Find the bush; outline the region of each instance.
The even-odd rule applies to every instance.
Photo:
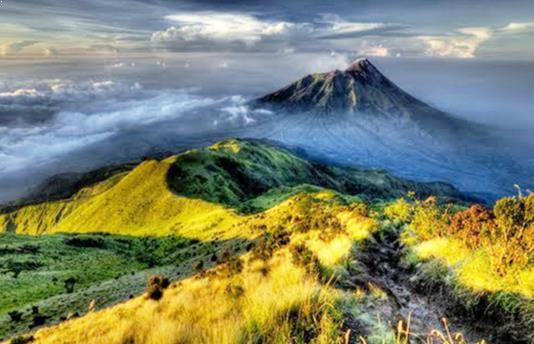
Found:
[[[447,211],[443,212],[436,204],[435,198],[430,197],[423,202],[416,202],[412,219],[410,224],[410,228],[423,240],[428,240],[437,237],[444,236],[447,232],[449,216]]]
[[[43,264],[37,261],[28,260],[22,261],[8,260],[4,265],[5,269],[8,271],[13,273],[13,278],[18,278],[21,272],[35,270],[42,266],[43,266]]]
[[[74,290],[75,285],[78,281],[77,279],[73,277],[70,277],[64,281],[64,286],[67,293],[72,293]]]
[[[22,318],[22,313],[16,310],[12,311],[11,310],[8,314],[12,322],[19,322]]]
[[[227,276],[232,276],[240,273],[243,269],[243,264],[242,260],[238,257],[237,256],[233,256],[228,260],[227,265]]]
[[[475,204],[466,210],[456,213],[453,217],[450,225],[448,229],[448,234],[456,237],[460,239],[471,249],[477,248],[485,243],[495,228],[494,221],[494,217],[491,211],[479,204]]]
[[[204,263],[202,259],[195,264],[193,268],[194,268],[197,273],[202,274],[204,271]]]
[[[514,198],[516,197],[508,197],[498,200],[495,205],[493,210],[496,225],[490,233],[490,248],[492,265],[499,274],[504,275],[508,267],[515,266],[519,268],[523,268],[529,265],[533,257],[534,251],[534,194],[530,193],[527,197]]]
[[[10,344],[27,344],[32,342],[35,340],[33,336],[31,335],[27,336],[20,336],[13,338],[10,342]]]
[[[320,265],[319,261],[317,257],[311,250],[307,248],[305,244],[297,244],[292,246],[290,250],[292,255],[292,259],[295,265],[305,268],[307,272],[314,274],[315,273],[319,273],[320,269]]]
[[[161,299],[163,295],[163,291],[170,285],[170,282],[168,278],[161,276],[152,276],[148,279],[147,284],[147,294],[150,299],[157,301]]]
[[[243,295],[244,295],[245,291],[240,285],[230,284],[225,288],[226,295],[227,294],[232,297],[237,298]]]
[[[252,251],[254,257],[265,261],[271,258],[275,250],[283,247],[289,243],[290,239],[290,235],[288,231],[282,228],[278,228],[272,232],[264,233],[257,243],[254,247]]]
[[[448,208],[444,210],[437,207],[434,199],[430,199],[424,202],[416,202],[411,222],[410,227],[420,239],[425,240],[447,235],[459,239],[469,248],[473,250],[483,249],[488,253],[491,266],[496,273],[503,276],[510,272],[512,267],[519,269],[524,269],[532,263],[534,251],[534,193],[524,197],[506,197],[498,200],[491,210],[479,204],[475,204],[470,207],[451,216]],[[403,208],[402,202],[398,201],[395,207],[389,208],[389,215],[394,217],[398,214],[397,209]]]
[[[39,314],[37,314],[33,316],[32,321],[31,328],[41,326],[45,324],[47,319],[47,317],[43,315]]]
[[[396,223],[406,223],[410,221],[412,217],[413,213],[413,209],[412,205],[403,198],[399,198],[394,202],[389,205],[384,209],[384,213],[386,217]]]
[[[66,238],[64,241],[65,244],[71,246],[85,248],[104,248],[106,243],[102,237],[96,236],[89,236],[86,235],[82,236],[74,236]]]

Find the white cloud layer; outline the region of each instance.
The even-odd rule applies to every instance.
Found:
[[[0,109],[11,106],[24,106],[28,109],[41,108],[42,104],[56,104],[57,102],[69,100],[79,105],[90,100],[98,105],[86,108],[75,106],[67,108],[63,107],[51,118],[47,121],[21,126],[0,125],[0,177],[23,172],[30,168],[36,169],[55,163],[75,152],[98,144],[118,150],[128,147],[118,147],[116,142],[109,140],[131,132],[147,131],[142,137],[151,135],[151,127],[167,123],[164,128],[175,128],[173,136],[196,131],[213,130],[221,126],[241,124],[246,125],[254,123],[242,97],[224,97],[214,98],[197,95],[186,89],[153,92],[144,90],[136,83],[130,85],[109,80],[78,83],[63,80],[40,81],[24,88],[0,91]]]
[[[263,21],[254,16],[247,14],[241,14],[214,12],[188,12],[166,16],[165,18],[170,21],[177,24],[165,30],[156,32],[152,34],[151,40],[155,42],[189,41],[202,40],[210,40],[226,42],[237,41],[243,42],[247,45],[252,45],[265,37],[281,35],[285,35],[311,31],[313,28],[307,24],[303,23],[302,24],[283,21]]]
[[[429,56],[462,58],[474,58],[477,50],[481,44],[488,40],[492,37],[493,33],[491,29],[486,27],[467,27],[458,29],[455,33],[449,36],[421,36],[420,38],[426,45],[425,54]]]
[[[48,104],[62,102],[75,102],[93,99],[101,97],[119,96],[133,93],[137,91],[141,88],[140,84],[127,85],[109,80],[74,82],[70,80],[58,79],[44,80],[30,82],[21,82],[20,85],[0,85],[0,107],[4,107],[15,104],[21,105],[44,104]]]
[[[511,22],[505,26],[500,29],[500,31],[507,33],[521,33],[534,31],[534,22]]]
[[[9,56],[16,55],[23,51],[25,48],[36,44],[40,42],[36,41],[28,40],[22,40],[20,41],[10,42],[6,42],[0,45],[0,56]]]
[[[174,24],[167,29],[155,32],[151,36],[151,42],[165,45],[185,48],[201,44],[208,49],[211,41],[220,44],[237,43],[242,44],[244,48],[260,48],[260,43],[264,43],[274,51],[287,51],[293,48],[291,43],[303,44],[311,39],[332,38],[389,28],[391,24],[368,22],[354,22],[345,20],[336,15],[324,15],[315,21],[305,22],[295,22],[263,19],[253,14],[205,11],[201,12],[181,12],[164,18]]]

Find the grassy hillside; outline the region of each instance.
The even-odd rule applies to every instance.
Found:
[[[195,199],[189,199],[175,195],[167,188],[166,179],[167,172],[175,157],[160,162],[153,160],[144,162],[128,173],[123,173],[80,191],[72,199],[45,203],[24,207],[12,213],[0,216],[0,226],[6,231],[26,234],[100,232],[134,235],[180,235],[188,237],[206,237],[211,235],[215,227],[223,233],[230,235],[228,228],[239,220],[232,210],[226,209],[222,206]]]
[[[492,210],[476,204],[471,207],[454,200],[458,192],[445,184],[423,184],[397,179],[379,171],[366,171],[316,165],[280,148],[257,141],[228,140],[206,148],[192,150],[160,161],[148,159],[129,171],[122,171],[79,190],[70,198],[26,206],[0,216],[0,269],[0,337],[34,331],[15,338],[13,343],[289,343],[386,343],[405,344],[419,340],[446,344],[482,343],[484,337],[491,343],[533,343],[530,329],[534,325],[533,234],[534,195],[500,200]],[[450,317],[452,321],[441,323],[442,317]],[[425,198],[435,192],[440,198]],[[75,311],[83,317],[71,317]]]
[[[237,343],[241,342],[284,343],[290,342],[303,343],[405,343],[421,340],[442,344],[485,343],[471,331],[468,337],[455,332],[457,326],[445,322],[443,327],[417,323],[417,313],[411,323],[398,322],[403,316],[395,310],[402,294],[396,294],[390,285],[371,275],[366,275],[362,255],[381,238],[396,234],[398,226],[407,221],[412,223],[420,203],[401,201],[384,204],[376,204],[371,208],[360,201],[349,200],[331,191],[298,193],[266,211],[251,217],[247,223],[258,235],[255,245],[249,246],[246,253],[228,253],[218,250],[216,267],[208,268],[204,265],[197,265],[197,274],[177,281],[167,286],[161,278],[150,278],[146,293],[128,302],[47,328],[39,330],[31,335],[33,343]],[[471,286],[465,285],[474,296],[478,291]],[[369,256],[368,259],[381,260],[380,256]],[[506,343],[518,342],[513,339]]]
[[[435,195],[442,197],[462,199],[464,196],[451,186],[443,183],[418,183],[394,177],[383,171],[339,168],[317,164],[300,158],[282,148],[273,146],[260,141],[242,140],[227,140],[206,148],[190,151],[177,157],[168,174],[168,184],[176,193],[236,207],[245,212],[264,210],[261,206],[255,203],[253,199],[276,187],[288,187],[306,184],[332,189],[345,194],[358,195],[365,199],[387,199],[399,197],[411,191],[420,197]]]
[[[347,275],[355,245],[377,229],[376,222],[367,216],[369,211],[360,203],[349,205],[330,191],[312,194],[298,194],[250,221],[252,226],[259,229],[263,234],[255,246],[247,253],[241,256],[220,254],[218,268],[199,272],[195,277],[183,280],[168,287],[161,287],[164,296],[155,296],[153,288],[148,294],[112,308],[63,323],[57,327],[38,331],[34,336],[35,343],[165,343],[188,342],[215,343],[258,342],[333,342],[345,332],[342,320],[344,316],[361,317],[361,307],[372,300],[374,294],[354,294],[336,286]],[[380,327],[375,320],[362,317],[362,321],[370,328]]]
[[[461,196],[455,189],[445,184],[435,183],[417,183],[395,178],[383,172],[335,168],[315,165],[280,148],[254,141],[238,140],[228,140],[203,149],[193,150],[160,161],[152,160],[144,161],[131,171],[118,173],[107,179],[82,189],[69,199],[30,205],[0,216],[0,230],[24,234],[100,232],[133,235],[166,235],[173,234],[187,237],[208,238],[214,236],[216,231],[227,236],[248,236],[242,231],[231,233],[230,229],[244,219],[229,208],[235,208],[242,212],[258,212],[274,204],[271,200],[281,201],[293,193],[292,188],[307,185],[327,188],[351,195],[358,195],[366,199],[399,197],[410,191],[422,196],[433,194],[449,198]]]
[[[36,316],[34,308],[38,309],[37,314],[46,322],[59,320],[74,312],[84,312],[92,299],[98,299],[98,308],[137,293],[142,289],[146,276],[142,271],[172,265],[177,266],[198,255],[211,254],[213,244],[203,243],[174,236],[153,238],[94,234],[90,235],[50,235],[38,237],[22,235],[2,234],[0,238],[0,314],[0,337],[13,333],[27,330],[28,326],[33,327]],[[128,290],[116,290],[119,285],[127,286]],[[139,288],[136,280],[140,280]]]

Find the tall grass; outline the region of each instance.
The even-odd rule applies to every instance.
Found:
[[[385,215],[397,224],[404,224],[406,229],[403,234],[404,242],[413,247],[415,253],[422,259],[433,257],[443,260],[447,265],[455,267],[461,281],[467,286],[477,290],[490,291],[505,291],[514,292],[530,297],[534,297],[534,238],[534,193],[526,196],[508,197],[498,200],[492,210],[476,204],[466,209],[458,209],[453,206],[439,206],[433,198],[423,201],[408,202],[404,200],[399,200],[385,208]]]

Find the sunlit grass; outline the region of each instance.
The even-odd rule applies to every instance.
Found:
[[[229,277],[218,271],[199,277],[193,277],[172,286],[166,290],[162,299],[158,302],[141,297],[121,305],[49,328],[38,331],[35,335],[36,343],[127,343],[131,341],[137,343],[155,343],[160,344],[190,342],[204,343],[273,342],[280,343],[290,341],[292,337],[305,335],[299,327],[314,326],[317,332],[312,335],[317,342],[330,343],[338,328],[332,306],[340,296],[336,290],[325,285],[303,268],[293,264],[288,249],[282,249],[268,263],[270,272],[266,275],[257,269],[259,263],[246,258],[245,269],[240,273]]]
[[[17,233],[34,234],[65,232],[102,232],[133,235],[166,235],[173,234],[200,239],[212,237],[214,233],[229,237],[241,236],[246,238],[247,232],[241,229],[238,234],[230,230],[234,224],[242,220],[235,212],[222,206],[204,201],[177,196],[168,189],[165,178],[173,158],[162,161],[146,161],[133,170],[112,183],[106,181],[82,190],[71,200],[51,202],[25,207],[12,214],[0,215],[0,227],[10,221],[17,224]]]

